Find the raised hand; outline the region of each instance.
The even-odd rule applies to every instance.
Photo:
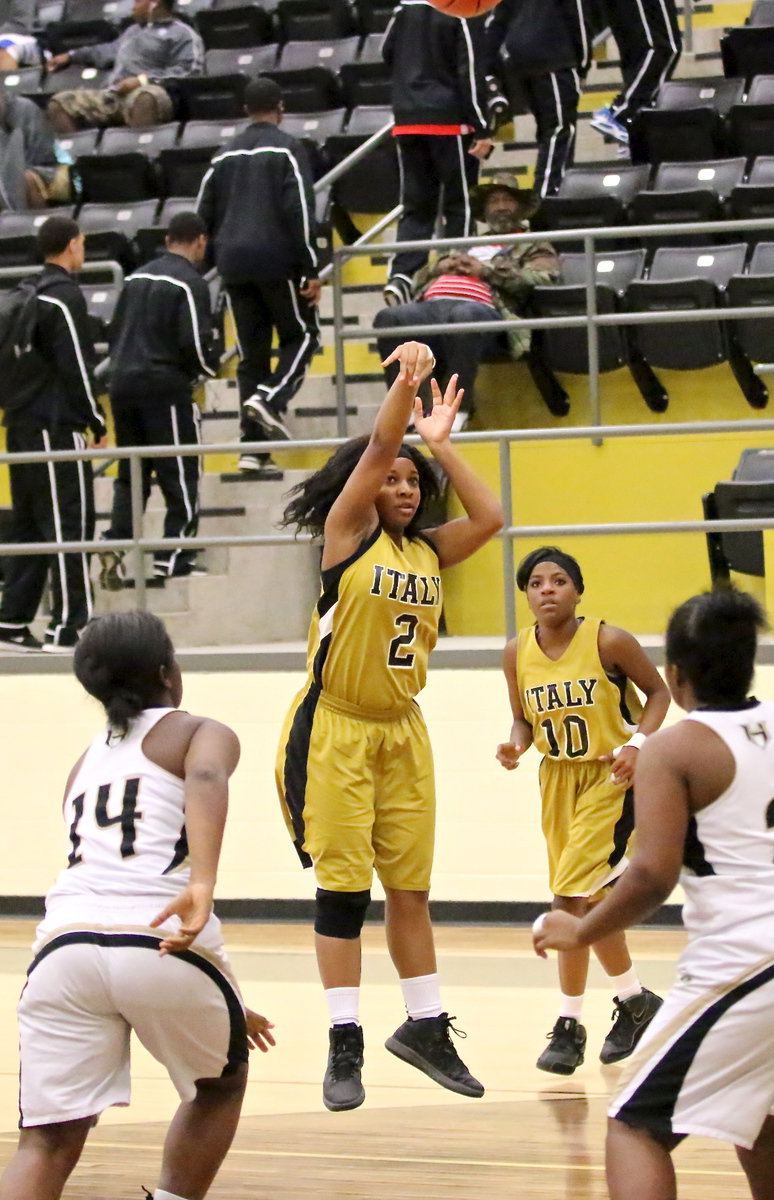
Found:
[[[451,377],[443,395],[435,378],[431,381],[432,399],[432,408],[428,415],[424,417],[421,399],[418,396],[414,403],[414,425],[416,430],[428,446],[447,440],[451,431],[453,422],[464,394],[464,389],[457,390],[458,375],[454,373]]]
[[[396,361],[399,365],[398,380],[413,386],[418,386],[431,372],[435,365],[435,359],[429,346],[419,342],[406,342],[397,347],[382,363],[383,368]]]

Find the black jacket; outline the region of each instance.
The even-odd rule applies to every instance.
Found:
[[[234,284],[317,278],[318,274],[314,199],[311,173],[304,148],[296,139],[271,122],[254,122],[233,139],[226,149],[215,157],[202,182],[196,206],[214,242],[214,260],[225,284]]]
[[[484,86],[483,53],[484,19],[465,20],[441,13],[425,0],[401,0],[393,12],[386,31],[382,54],[391,71],[393,111],[396,125],[417,124],[469,124],[479,139],[489,134]]]
[[[501,49],[504,44],[512,72],[525,76],[545,74],[562,69],[576,69],[584,76],[590,64],[592,43],[588,0],[501,0],[486,20],[486,74],[497,74]]]
[[[199,272],[183,255],[167,252],[127,277],[111,324],[111,403],[115,406],[191,403],[192,384],[201,375],[214,376],[217,363],[217,353],[214,344],[209,289]]]
[[[35,354],[15,395],[13,411],[6,411],[5,424],[85,431],[89,429],[99,438],[107,431],[103,414],[95,393],[93,375],[95,355],[85,299],[74,277],[60,266],[48,263],[39,277],[37,327],[33,342]]]

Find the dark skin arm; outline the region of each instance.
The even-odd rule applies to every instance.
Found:
[[[588,946],[646,919],[668,898],[679,878],[689,817],[717,799],[732,783],[735,771],[733,756],[723,741],[708,727],[688,720],[656,734],[646,742],[639,753],[635,791],[636,848],[630,866],[602,902],[581,919],[556,911],[547,914],[540,930],[533,938],[536,953],[544,958],[548,949],[570,950]]]
[[[508,690],[513,720],[509,741],[498,745],[496,755],[497,759],[506,770],[514,770],[518,765],[521,756],[533,742],[533,726],[525,719],[517,681],[517,639],[513,638],[506,644],[503,654],[502,664]]]
[[[619,628],[604,624],[600,627],[598,643],[601,662],[606,672],[611,675],[622,675],[631,680],[637,688],[647,698],[638,726],[638,731],[648,736],[660,728],[668,710],[670,702],[669,690],[658,671],[635,638]],[[640,751],[634,746],[625,746],[617,757],[607,756],[602,760],[612,762],[612,776],[617,783],[627,787],[631,786]]]

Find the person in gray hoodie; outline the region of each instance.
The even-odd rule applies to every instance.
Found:
[[[57,173],[57,162],[51,130],[42,112],[32,100],[0,90],[0,208],[12,210],[43,207]]]

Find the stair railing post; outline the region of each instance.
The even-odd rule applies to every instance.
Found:
[[[332,264],[333,314],[333,326],[337,423],[337,435],[346,438],[348,434],[347,419],[345,364],[345,352],[344,341],[341,336],[344,325],[343,302],[343,250],[334,248]]]
[[[142,461],[140,455],[135,453],[130,456],[130,490],[133,545],[131,555],[135,585],[136,607],[143,611],[147,606],[147,592],[145,574],[144,554],[139,544],[142,535],[143,517],[142,474]]]

